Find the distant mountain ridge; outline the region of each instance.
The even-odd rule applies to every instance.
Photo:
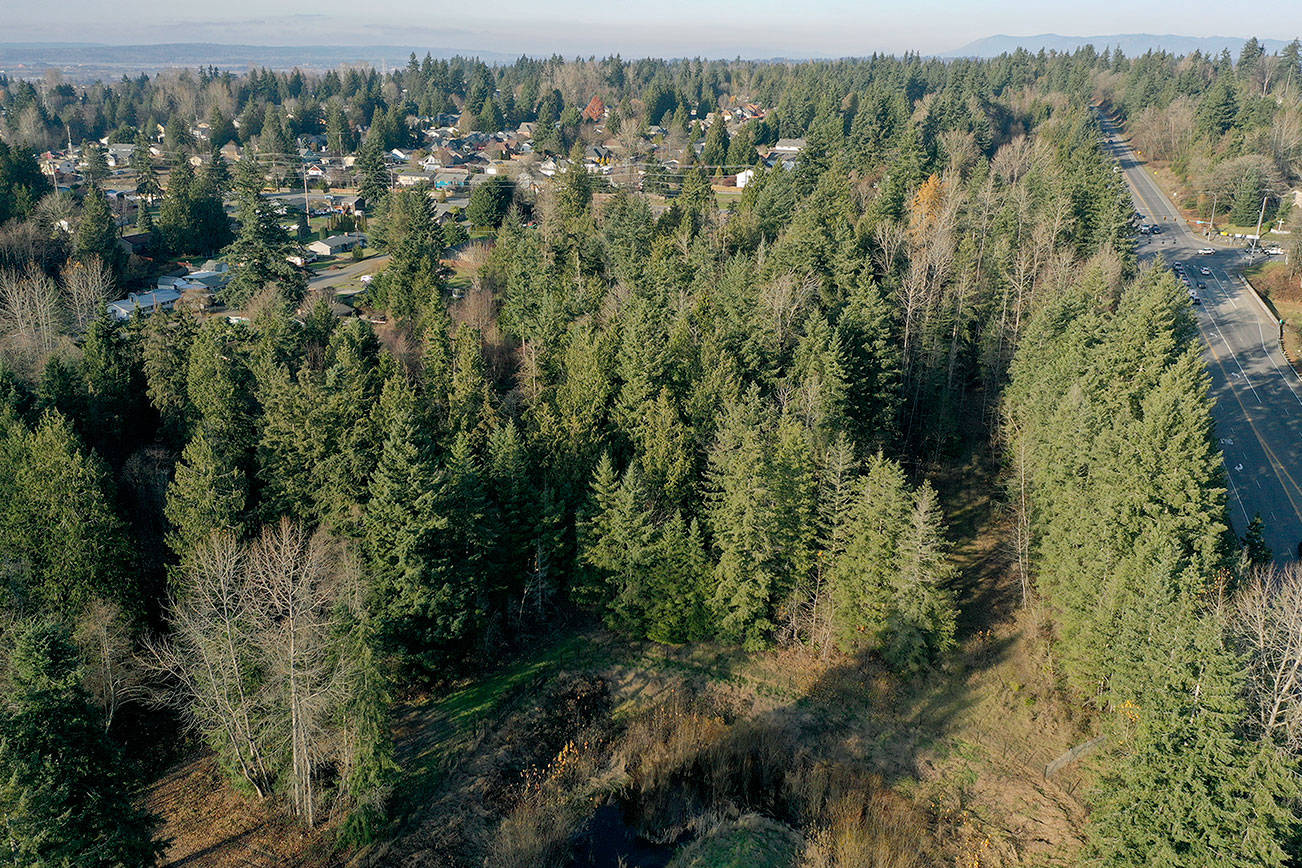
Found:
[[[1196,51],[1216,55],[1227,49],[1236,57],[1248,37],[1211,36],[1206,37],[1148,34],[1141,33],[1086,36],[1067,36],[1056,34],[1044,34],[1029,36],[996,35],[976,40],[939,56],[950,58],[989,58],[1012,52],[1020,47],[1032,52],[1042,49],[1068,53],[1087,45],[1092,45],[1100,52],[1117,46],[1128,57],[1141,55],[1150,50],[1161,50],[1183,55]],[[1285,47],[1290,40],[1276,39],[1263,39],[1258,37],[1267,52],[1274,53]]]
[[[514,61],[519,55],[492,51],[397,45],[311,45],[277,46],[210,43],[167,43],[128,45],[89,43],[0,43],[0,70],[13,75],[34,69],[59,68],[69,71],[80,69],[102,71],[119,69],[125,73],[151,72],[166,68],[212,66],[236,70],[253,66],[283,69],[295,67],[323,69],[349,63],[396,66],[405,64],[413,51],[420,58],[428,52],[438,59],[457,55],[478,57],[490,63]]]

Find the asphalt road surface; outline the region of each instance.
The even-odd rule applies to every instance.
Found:
[[[1105,119],[1102,129],[1131,189],[1137,209],[1145,222],[1161,227],[1157,236],[1140,236],[1139,255],[1146,258],[1163,257],[1171,266],[1180,261],[1194,286],[1202,282],[1201,303],[1194,308],[1204,342],[1214,404],[1213,415],[1225,462],[1231,522],[1241,536],[1253,515],[1261,515],[1266,539],[1278,563],[1296,561],[1302,541],[1302,396],[1302,380],[1287,362],[1280,347],[1278,322],[1242,279],[1239,270],[1246,258],[1242,248],[1224,248],[1193,233],[1166,196]],[[1198,248],[1214,247],[1212,255],[1198,255]]]

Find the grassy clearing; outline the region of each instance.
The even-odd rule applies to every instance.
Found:
[[[978,454],[970,464],[937,476],[963,567],[961,649],[939,669],[903,681],[869,657],[820,660],[790,650],[749,653],[705,643],[674,647],[629,642],[597,631],[562,639],[530,658],[439,699],[412,705],[400,737],[401,764],[410,776],[399,798],[409,819],[393,840],[369,856],[371,865],[436,848],[456,864],[561,865],[592,844],[594,819],[617,808],[641,846],[672,848],[685,837],[673,865],[933,865],[1071,864],[1084,814],[1078,795],[1090,784],[1087,769],[1071,766],[1047,781],[1043,770],[1051,760],[1089,735],[1089,723],[1059,696],[1042,612],[1020,606],[990,461]]]
[[[1289,267],[1281,261],[1268,261],[1245,268],[1244,274],[1256,289],[1266,297],[1285,323],[1283,343],[1286,356],[1294,367],[1302,367],[1302,289],[1296,277],[1291,275]]]
[[[491,674],[404,704],[396,719],[395,740],[402,777],[393,796],[395,819],[390,838],[351,856],[353,865],[428,864],[510,866],[565,866],[577,857],[608,865],[627,852],[630,864],[671,864],[677,868],[875,865],[886,868],[1073,864],[1084,814],[1079,795],[1092,783],[1086,765],[1072,765],[1047,780],[1043,771],[1050,761],[1091,734],[1090,722],[1059,696],[1042,611],[1021,605],[990,460],[979,451],[968,464],[931,475],[942,495],[964,576],[958,589],[964,610],[959,649],[937,669],[903,680],[870,657],[821,660],[795,651],[744,652],[707,643],[670,647],[621,639],[598,629],[574,630],[541,642]],[[244,854],[263,848],[286,864],[329,864],[330,853],[256,813],[237,830],[208,811],[229,812],[229,786],[191,774],[182,789],[200,794],[169,815],[169,829],[185,829],[187,855],[204,851]]]
[[[426,697],[409,704],[399,712],[395,734],[397,759],[405,774],[396,802],[399,806],[419,803],[447,772],[449,768],[475,740],[486,724],[528,688],[536,689],[563,670],[580,668],[598,652],[593,638],[585,634],[568,635],[532,650],[528,656],[485,678],[467,682],[447,695],[438,698]]]
[[[683,848],[669,864],[669,868],[789,868],[796,865],[803,847],[802,837],[788,826],[755,814],[748,814],[734,821],[726,822],[713,831]]]

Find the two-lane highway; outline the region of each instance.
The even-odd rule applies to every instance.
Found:
[[[1211,381],[1214,419],[1225,462],[1232,523],[1241,536],[1254,514],[1262,517],[1266,541],[1279,563],[1297,560],[1302,537],[1302,380],[1288,363],[1279,345],[1279,323],[1240,277],[1241,250],[1216,248],[1190,231],[1181,215],[1106,119],[1100,118],[1108,146],[1123,172],[1144,222],[1160,227],[1157,235],[1140,236],[1139,255],[1146,258],[1162,257],[1171,265],[1180,264],[1201,298],[1195,309]],[[1197,252],[1210,246],[1216,251],[1208,256]]]

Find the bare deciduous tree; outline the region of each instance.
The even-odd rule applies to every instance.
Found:
[[[356,733],[347,732],[344,709],[357,682],[353,655],[341,652],[337,603],[358,597],[341,579],[336,548],[325,533],[310,534],[300,525],[287,519],[266,528],[252,545],[243,548],[229,534],[215,534],[198,546],[187,562],[183,590],[174,608],[171,642],[149,647],[156,668],[178,686],[163,699],[179,709],[217,750],[227,764],[262,797],[284,781],[294,813],[310,826],[316,824],[319,799],[317,780],[329,765],[346,770],[353,760],[346,755],[357,743]]]
[[[187,562],[182,591],[173,608],[171,642],[147,646],[155,669],[177,687],[158,698],[177,709],[195,730],[205,738],[261,798],[269,794],[274,783],[273,765],[267,754],[264,715],[255,689],[257,661],[252,643],[255,629],[243,552],[232,534],[215,534],[197,546]]]
[[[266,528],[250,550],[248,588],[252,600],[251,613],[264,673],[263,700],[271,720],[269,728],[276,751],[289,753],[287,775],[294,812],[310,826],[316,823],[314,783],[317,769],[330,751],[330,723],[340,698],[341,668],[331,646],[337,626],[332,612],[337,588],[327,537],[323,534],[309,535],[303,527],[284,517],[278,524]]]
[[[57,347],[62,331],[64,316],[55,282],[34,266],[30,266],[24,272],[8,271],[0,272],[0,336],[6,350],[18,356],[33,370],[39,370]]]
[[[104,713],[104,729],[108,730],[118,709],[127,701],[143,694],[144,672],[135,656],[127,621],[117,604],[96,599],[87,608],[78,622],[75,634],[76,641],[86,665],[84,678],[87,688],[99,703]]]
[[[1257,722],[1264,736],[1294,751],[1302,747],[1302,570],[1296,564],[1285,568],[1260,570],[1234,598],[1231,611],[1231,622],[1248,653],[1251,673],[1250,685],[1257,712]]]
[[[73,262],[65,268],[62,277],[65,302],[73,330],[81,333],[104,309],[105,304],[111,300],[115,287],[113,274],[98,257],[91,257],[83,262]]]

